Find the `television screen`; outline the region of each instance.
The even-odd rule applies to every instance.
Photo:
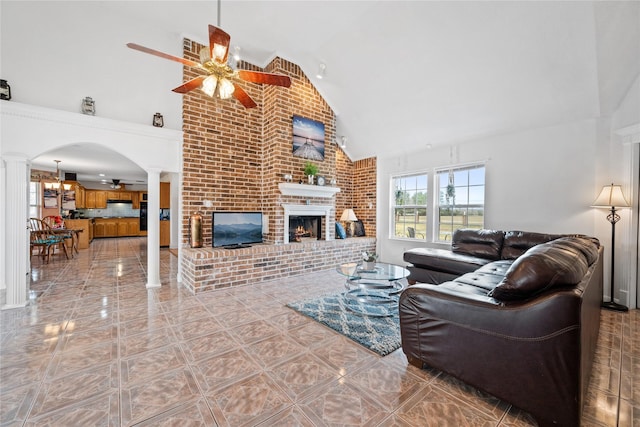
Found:
[[[262,243],[262,212],[235,212],[220,211],[212,213],[212,247],[231,247],[244,246],[255,243]]]

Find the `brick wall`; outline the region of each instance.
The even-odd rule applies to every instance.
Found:
[[[353,189],[354,211],[357,218],[363,222],[367,236],[376,236],[377,186],[377,158],[370,158],[361,160],[354,161],[352,180],[355,184]]]
[[[268,232],[264,237],[266,243],[282,243],[284,239],[284,213],[281,203],[304,203],[335,206],[334,215],[338,220],[344,208],[355,206],[358,217],[361,209],[368,236],[375,236],[375,159],[352,162],[338,146],[333,143],[336,139],[335,114],[297,64],[276,57],[264,70],[242,61],[240,68],[288,75],[293,82],[290,88],[240,82],[241,87],[259,104],[255,109],[245,109],[236,99],[222,100],[211,98],[198,89],[183,95],[183,128],[184,132],[182,190],[182,246],[188,247],[188,218],[197,211],[203,213],[203,229],[204,247],[211,247],[211,212],[215,210],[250,210],[261,211],[268,222]],[[342,191],[332,198],[281,196],[278,187],[285,174],[292,174],[294,183],[304,179],[303,170],[306,159],[292,156],[292,118],[293,114],[321,122],[325,125],[325,157],[323,161],[315,161],[326,181],[335,180]],[[184,57],[198,61],[201,44],[185,39],[183,45]],[[184,82],[201,74],[185,66]],[[212,200],[212,208],[204,208],[203,200]],[[334,228],[330,225],[330,239],[334,238]],[[361,204],[371,202],[371,207]]]

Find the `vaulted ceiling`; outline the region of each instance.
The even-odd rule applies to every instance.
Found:
[[[218,24],[231,35],[231,45],[240,47],[242,58],[262,67],[277,55],[300,65],[337,114],[337,135],[347,137],[347,152],[354,159],[412,151],[426,147],[476,139],[491,135],[611,115],[640,74],[640,1],[577,1],[469,2],[447,1],[223,1],[219,18],[217,1],[139,1],[69,2],[87,8],[98,8],[179,39],[185,37],[202,42],[207,41],[207,24]],[[163,50],[151,40],[127,40]],[[163,61],[134,52],[129,53],[140,57],[134,61]],[[321,63],[327,66],[322,81],[315,77]],[[168,82],[157,91],[167,90],[180,84],[180,80]],[[169,63],[166,67],[174,67],[179,80],[180,64]],[[113,28],[114,33],[123,31],[119,21]],[[93,33],[94,38],[111,36]],[[177,46],[171,54],[180,54]]]
[[[402,150],[409,151],[428,144],[445,144],[489,135],[583,119],[610,115],[640,72],[640,3],[632,1],[616,2],[521,2],[341,1],[221,1],[220,25],[232,35],[232,45],[239,46],[244,59],[263,66],[277,55],[301,65],[338,115],[338,134],[347,137],[349,153],[356,159]],[[217,3],[213,1],[182,2],[131,2],[112,4],[122,13],[130,14],[173,32],[180,32],[205,42],[207,24],[217,22]],[[326,65],[325,78],[320,81],[314,77],[321,63]]]

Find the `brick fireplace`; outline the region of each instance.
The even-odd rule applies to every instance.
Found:
[[[333,240],[333,233],[330,233],[329,224],[335,224],[331,216],[334,210],[333,206],[300,205],[288,204],[283,205],[284,211],[284,223],[283,235],[285,244],[292,242],[291,237],[292,230],[301,227],[313,235],[305,237],[315,237],[316,240]],[[324,223],[324,231],[322,226]]]
[[[299,274],[305,271],[332,267],[337,262],[358,258],[362,250],[375,250],[375,238],[335,240],[335,220],[345,208],[355,206],[356,215],[366,221],[368,236],[375,236],[376,188],[376,158],[353,161],[336,145],[335,114],[298,65],[277,57],[263,69],[241,61],[239,68],[285,74],[292,78],[291,88],[245,83],[243,87],[259,106],[246,110],[236,99],[225,100],[212,99],[197,89],[183,95],[183,166],[181,188],[182,215],[180,221],[184,257],[181,261],[183,280],[194,292],[206,289],[244,284],[254,280]],[[266,222],[263,245],[231,252],[211,248],[211,211],[261,211]],[[325,127],[325,156],[323,161],[314,161],[327,182],[337,180],[337,187],[302,184],[305,159],[292,155],[292,115],[297,115],[321,122]],[[289,218],[293,216],[321,216],[321,240],[294,243],[289,241]],[[189,217],[197,212],[202,213],[203,249],[189,249]],[[198,61],[201,44],[185,39],[183,43],[183,57]],[[198,77],[194,70],[185,66],[183,81]],[[284,175],[292,175],[292,182],[285,182]]]

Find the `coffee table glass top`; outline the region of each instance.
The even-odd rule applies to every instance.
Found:
[[[389,280],[387,281],[399,280],[408,276],[409,272],[406,268],[396,265],[378,262],[373,270],[365,270],[362,264],[356,263],[345,263],[340,265],[336,268],[337,272],[353,280],[361,279],[378,280]]]

